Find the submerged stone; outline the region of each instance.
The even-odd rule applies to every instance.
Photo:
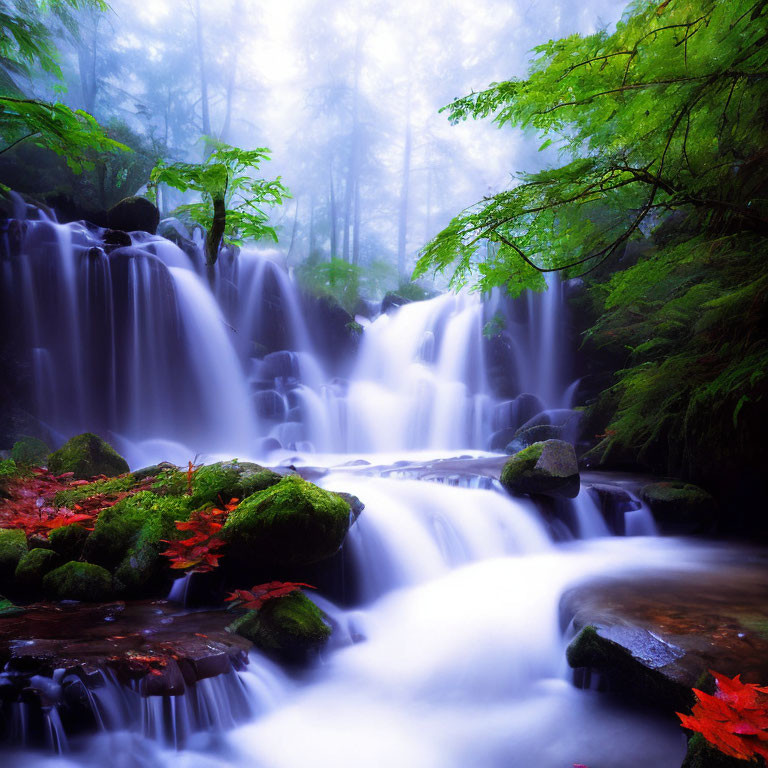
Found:
[[[126,461],[105,441],[93,433],[83,433],[72,438],[63,446],[48,457],[48,469],[55,475],[73,472],[76,479],[88,479],[102,474],[108,477],[113,477],[128,472],[129,467]]]
[[[228,543],[227,556],[237,568],[250,570],[259,565],[307,565],[329,558],[339,549],[347,532],[350,521],[350,505],[338,495],[320,488],[296,475],[291,475],[282,478],[276,485],[248,497],[230,514],[221,533]]]
[[[106,599],[112,591],[112,577],[106,569],[92,563],[71,561],[49,572],[43,579],[43,589],[47,595],[56,600],[76,600],[88,602],[96,602]]]
[[[573,445],[560,440],[547,440],[543,442],[537,442],[513,456],[505,463],[501,473],[501,483],[512,494],[536,494],[573,498],[578,495],[580,483],[577,461]]]

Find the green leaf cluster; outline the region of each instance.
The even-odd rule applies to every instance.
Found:
[[[518,174],[513,187],[489,197],[460,213],[424,249],[415,269],[417,275],[430,271],[451,272],[454,287],[470,283],[484,290],[504,284],[514,295],[524,288],[543,289],[542,272],[563,271],[569,276],[587,273],[624,250],[629,241],[642,237],[648,226],[668,212],[679,209],[695,212],[704,227],[768,232],[768,202],[765,191],[766,81],[768,74],[768,4],[761,0],[660,0],[632,2],[613,33],[603,30],[588,36],[575,35],[538,46],[527,78],[498,83],[458,100],[446,108],[452,121],[491,117],[499,127],[511,126],[540,135],[544,148],[556,145],[563,161],[558,167]]]
[[[209,232],[214,220],[214,208],[217,201],[222,201],[226,210],[225,242],[240,246],[244,241],[269,238],[277,242],[277,232],[269,223],[269,208],[280,204],[291,195],[280,179],[264,179],[255,175],[262,163],[270,159],[268,148],[246,150],[207,138],[205,144],[213,149],[202,163],[177,162],[173,163],[162,161],[157,164],[150,174],[150,188],[156,190],[157,184],[165,184],[183,192],[192,191],[201,194],[201,201],[180,206],[174,211],[174,215],[197,224]]]

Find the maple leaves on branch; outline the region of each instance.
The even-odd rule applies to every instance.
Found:
[[[683,727],[701,734],[712,745],[725,754],[738,759],[749,760],[759,757],[768,762],[768,688],[741,682],[739,674],[732,679],[710,670],[716,682],[716,693],[711,695],[697,689],[692,689],[697,699],[690,715],[677,713]]]
[[[237,589],[226,598],[224,602],[231,602],[232,606],[248,610],[259,610],[265,602],[291,594],[305,588],[316,589],[312,585],[296,582],[271,581],[266,583],[254,586],[249,590]]]
[[[212,570],[218,566],[218,560],[223,554],[219,551],[226,543],[218,535],[228,515],[239,503],[237,499],[232,499],[223,509],[215,508],[198,510],[192,513],[188,521],[177,521],[175,524],[178,531],[192,533],[187,538],[175,540],[163,540],[169,547],[160,554],[170,558],[172,569],[204,572]]]

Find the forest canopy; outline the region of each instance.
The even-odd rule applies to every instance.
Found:
[[[514,295],[524,288],[543,289],[543,272],[564,271],[570,276],[587,274],[623,250],[630,240],[640,238],[665,214],[678,209],[695,212],[702,225],[710,230],[768,232],[765,192],[765,114],[768,2],[745,0],[633,2],[613,32],[603,30],[588,36],[575,35],[538,46],[527,78],[492,84],[487,90],[458,99],[446,108],[452,121],[491,117],[499,127],[511,126],[537,133],[543,142],[540,148],[557,147],[564,164],[533,173],[519,173],[514,187],[489,197],[460,213],[424,249],[415,272],[451,271],[454,286],[476,281],[481,290],[504,284]]]

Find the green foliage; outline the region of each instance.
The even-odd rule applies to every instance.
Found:
[[[473,281],[483,290],[503,284],[514,294],[525,288],[543,289],[542,272],[564,270],[569,275],[593,270],[639,236],[648,218],[677,208],[696,212],[702,224],[710,228],[768,231],[765,185],[765,110],[768,46],[764,46],[768,5],[752,0],[690,2],[683,0],[632,3],[612,34],[604,30],[585,37],[575,35],[539,46],[526,79],[493,84],[487,90],[459,99],[447,108],[453,121],[492,116],[497,125],[531,130],[558,147],[566,162],[559,167],[519,175],[517,185],[464,210],[424,249],[414,274],[452,270],[452,284],[457,287]]]
[[[601,317],[589,333],[587,340],[627,361],[610,393],[618,400],[616,410],[596,453],[607,461],[634,460],[664,472],[712,480],[712,472],[722,472],[735,461],[753,460],[749,449],[760,439],[757,430],[768,403],[768,343],[764,331],[768,318],[768,278],[762,268],[766,243],[762,237],[737,235],[708,240],[704,235],[683,242],[669,244],[652,251],[634,266],[614,274],[607,283],[594,286],[593,291],[602,295],[603,309]]]
[[[32,465],[39,466],[45,463],[45,461],[50,451],[49,447],[40,439],[28,436],[23,436],[12,446],[11,457],[16,463],[22,465]]]
[[[201,201],[180,206],[173,214],[193,222],[210,232],[217,216],[216,206],[221,203],[225,210],[226,222],[222,231],[225,241],[232,244],[241,244],[246,240],[258,240],[268,237],[277,242],[277,232],[269,224],[269,214],[266,208],[280,204],[291,195],[279,179],[269,180],[255,176],[262,162],[270,159],[269,149],[246,150],[207,138],[206,145],[214,148],[203,163],[172,162],[159,161],[150,174],[150,188],[155,190],[158,184],[165,184],[183,192],[192,191],[200,193]]]
[[[306,260],[296,268],[297,278],[302,289],[317,296],[327,296],[332,298],[350,314],[354,314],[361,298],[380,298],[384,291],[396,283],[396,269],[390,264],[383,261],[375,261],[365,266],[355,265],[335,257],[327,261]]]
[[[126,475],[97,481],[73,487],[57,492],[54,498],[54,506],[61,507],[73,508],[75,504],[82,502],[94,496],[102,494],[117,494],[131,489],[137,483],[133,475]]]

